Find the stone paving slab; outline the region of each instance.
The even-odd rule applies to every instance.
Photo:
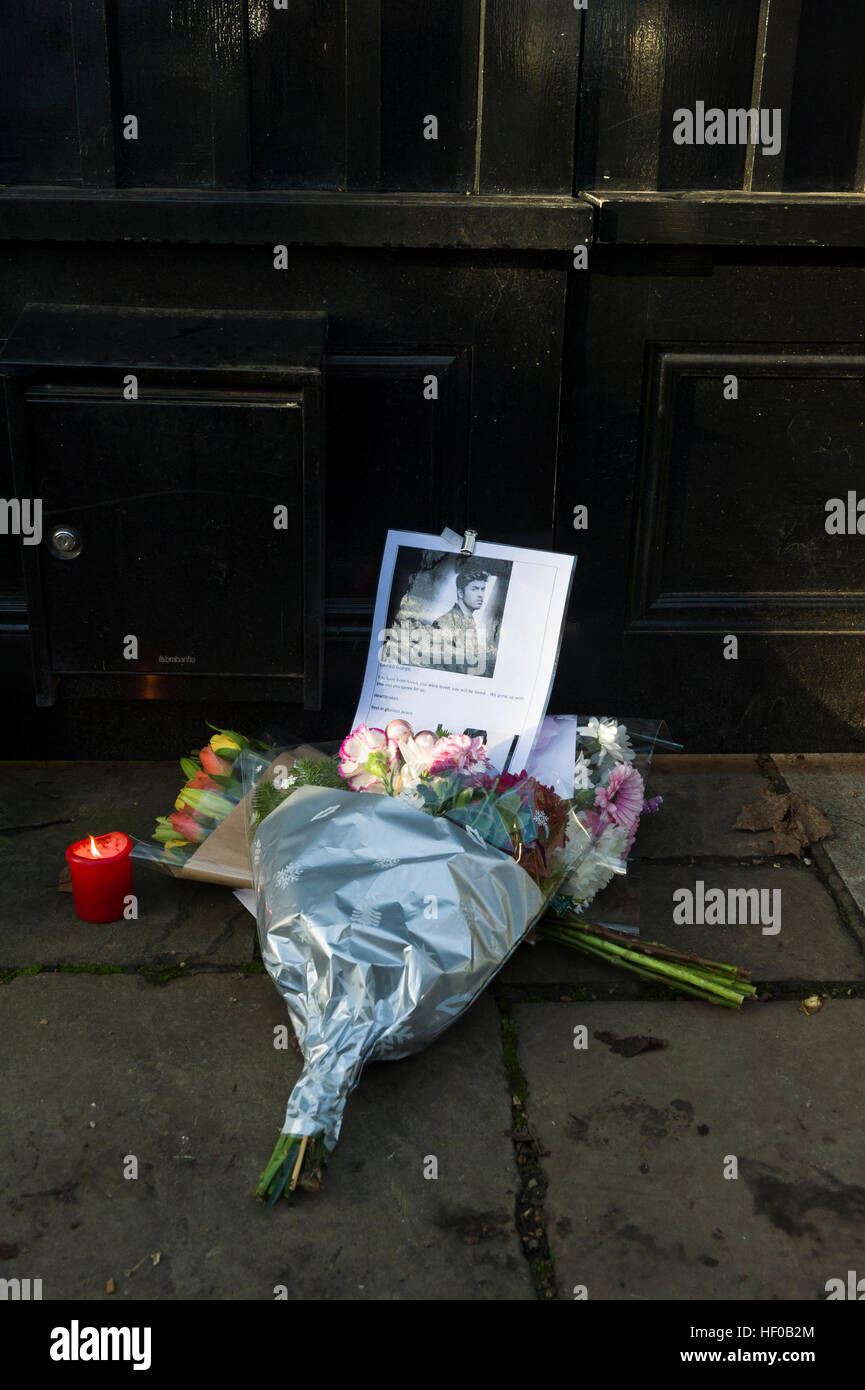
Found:
[[[865,915],[865,755],[827,754],[815,755],[798,754],[794,755],[773,755],[773,760],[791,790],[804,796],[826,814],[833,825],[834,834],[821,843],[860,909]]]
[[[103,925],[81,922],[74,913],[72,894],[57,889],[66,847],[88,834],[120,829],[141,840],[148,840],[157,814],[168,814],[183,778],[177,763],[77,763],[73,764],[6,764],[0,774],[0,796],[5,820],[15,822],[19,806],[25,813],[17,832],[3,834],[4,872],[0,881],[0,968],[20,968],[35,964],[106,964],[125,968],[146,963],[241,964],[254,958],[254,920],[241,908],[228,889],[218,885],[178,882],[144,862],[134,862],[133,873],[139,919]],[[41,811],[42,799],[50,809]]]
[[[0,767],[0,831],[16,831],[63,822],[71,823],[74,819],[78,806],[69,778],[65,778],[65,784],[50,769],[6,764]]]
[[[138,902],[139,919],[106,924],[86,923],[75,916],[72,893],[58,891],[57,881],[66,845],[81,836],[56,827],[13,836],[4,845],[4,873],[0,881],[0,968],[22,968],[34,964],[105,964],[120,967],[136,967],[146,963],[239,964],[253,960],[255,929],[254,919],[242,908],[227,887],[178,881],[141,862],[134,865],[134,887]]]
[[[590,1300],[712,1299],[824,1300],[826,1280],[865,1270],[865,1182],[862,1165],[865,1047],[865,1000],[830,1001],[817,1016],[805,1017],[793,1003],[752,1004],[738,1014],[693,1003],[520,1004],[513,1009],[519,1031],[518,1055],[528,1083],[527,1113],[549,1155],[541,1160],[549,1185],[543,1210],[562,1299],[574,1297],[574,1286],[585,1285]],[[599,1031],[666,1039],[668,1047],[624,1058],[593,1036]],[[588,1028],[588,1049],[574,1050],[574,1027]],[[730,1155],[737,1159],[738,1178],[723,1178]]]
[[[750,968],[756,981],[865,980],[865,953],[840,916],[832,897],[822,885],[815,866],[805,866],[788,857],[763,866],[717,865],[703,862],[692,865],[643,864],[641,874],[641,937],[714,959],[729,961]],[[770,893],[780,889],[780,931],[765,935],[761,925],[690,926],[673,923],[673,892],[684,887],[695,893],[699,881],[708,889],[753,888]],[[521,948],[498,976],[501,985],[571,983],[604,990],[615,985],[617,992],[626,990],[625,972],[548,941]],[[634,976],[633,995],[639,993],[640,981]]]
[[[749,858],[772,853],[770,834],[736,831],[731,829],[743,805],[757,801],[768,784],[753,755],[697,755],[657,755],[653,760],[648,782],[648,796],[663,795],[663,805],[658,814],[643,817],[633,852],[648,859],[705,855]]]
[[[102,834],[112,830],[122,830],[133,836],[148,840],[156,815],[169,814],[184,779],[179,760],[151,762],[117,762],[79,761],[42,763],[6,761],[0,765],[0,830],[39,827],[55,821],[70,821],[73,829],[64,845],[86,833]]]
[[[6,1054],[17,1058],[2,1080],[4,1141],[0,1155],[0,1239],[19,1247],[20,1255],[3,1263],[4,1276],[43,1279],[43,1299],[100,1299],[110,1277],[120,1299],[273,1299],[276,1285],[287,1285],[289,1299],[534,1299],[533,1284],[513,1226],[517,1173],[508,1129],[512,1119],[496,1009],[485,997],[431,1048],[414,1058],[370,1066],[351,1100],[323,1190],[266,1213],[251,1194],[279,1131],[288,1094],[301,1066],[294,1053],[273,1048],[273,1029],[287,1018],[270,978],[225,972],[187,977],[158,988],[132,976],[87,977],[50,974],[20,978],[0,987]],[[139,1160],[138,1180],[123,1179],[124,1157],[133,1153]],[[423,1178],[426,1156],[438,1157],[438,1179]],[[70,1201],[45,1192],[73,1184]]]

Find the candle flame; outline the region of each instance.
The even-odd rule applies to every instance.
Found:
[[[94,857],[102,857],[96,845],[95,838],[91,834],[90,838],[91,852]]]

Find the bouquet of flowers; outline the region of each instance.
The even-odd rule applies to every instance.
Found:
[[[403,1057],[432,1041],[464,1011],[511,955],[591,843],[568,802],[529,776],[500,774],[488,761],[481,738],[427,730],[416,734],[400,719],[381,730],[360,726],[345,740],[335,761],[304,759],[256,788],[249,802],[251,851],[262,959],[286,1002],[306,1064],[289,1100],[283,1129],[256,1193],[271,1207],[283,1191],[319,1185],[321,1161],[336,1145],[346,1102],[368,1060]]]
[[[249,882],[248,849],[240,824],[232,819],[245,793],[241,772],[241,755],[274,757],[276,750],[233,730],[222,729],[208,722],[207,726],[215,731],[207,744],[179,761],[186,780],[175,799],[173,812],[157,818],[152,843],[134,842],[132,853],[134,857],[147,860],[171,875],[242,886]]]
[[[754,990],[734,967],[684,956],[587,924],[580,914],[613,873],[623,873],[641,814],[651,809],[625,725],[594,718],[581,727],[573,797],[565,798],[527,773],[501,773],[489,764],[483,739],[440,729],[415,733],[404,720],[392,720],[384,730],[361,725],[344,740],[336,759],[305,758],[262,777],[264,763],[247,759],[250,844],[262,959],[284,998],[306,1062],[289,1099],[282,1133],[258,1184],[257,1196],[269,1206],[299,1185],[313,1190],[321,1184],[321,1164],[337,1143],[345,1104],[368,1060],[406,1056],[434,1039],[466,1009],[543,916],[540,933],[715,1002],[731,1003]]]
[[[578,820],[591,839],[591,851],[569,872],[538,931],[539,936],[579,950],[644,978],[721,1006],[737,1008],[756,991],[745,968],[673,950],[660,943],[636,941],[625,933],[585,921],[585,911],[616,874],[624,874],[642,815],[659,811],[662,797],[646,798],[644,776],[636,765],[641,757],[633,745],[646,742],[645,732],[632,739],[626,725],[613,719],[592,717],[578,724],[578,749],[575,770],[574,804]]]

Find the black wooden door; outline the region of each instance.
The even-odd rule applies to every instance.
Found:
[[[32,659],[41,639],[33,595],[34,559],[13,535],[0,536],[0,646],[22,750],[32,756],[160,756],[197,739],[204,715],[241,728],[276,720],[301,735],[337,736],[352,714],[386,528],[475,525],[487,539],[574,550],[579,559],[553,708],[663,714],[689,749],[852,748],[864,743],[865,537],[856,527],[862,478],[863,125],[865,12],[854,1],[829,7],[808,0],[608,0],[579,9],[569,0],[297,0],[169,0],[39,0],[0,21],[0,338],[12,335],[26,305],[217,314],[323,314],[321,477],[323,592],[298,629],[280,614],[302,609],[317,540],[294,493],[291,555],[281,587],[268,568],[233,564],[262,541],[252,496],[289,495],[298,478],[300,437],[270,430],[265,402],[201,405],[209,458],[188,472],[191,511],[200,516],[208,492],[236,493],[237,505],[211,517],[211,559],[227,621],[202,626],[208,669],[223,675],[217,696],[192,681],[145,700],[130,681],[100,682],[112,659],[98,624],[79,634],[48,554],[43,642],[57,700],[39,708]],[[51,498],[87,496],[87,455],[125,460],[130,487],[164,496],[172,460],[194,456],[198,431],[192,411],[174,411],[160,457],[146,447],[152,424],[133,440],[121,405],[104,397],[108,344],[87,401],[63,399],[64,448],[34,395],[28,450]],[[315,638],[324,655],[320,713],[284,685]],[[754,138],[705,139],[705,113],[766,111]],[[126,544],[92,553],[91,583],[122,566]],[[829,533],[826,504],[843,498],[855,529]],[[170,532],[170,563],[181,567],[184,522],[148,521]],[[274,323],[271,362],[291,369],[287,338]],[[4,500],[17,489],[4,433],[0,463]],[[127,573],[116,600],[140,626]],[[167,621],[150,659],[180,638]],[[62,405],[42,370],[39,403]],[[144,559],[141,587],[155,590],[155,560]],[[116,510],[126,494],[114,486],[98,504]],[[680,142],[683,110],[694,120],[692,142]],[[101,695],[99,721],[88,716],[88,700]]]

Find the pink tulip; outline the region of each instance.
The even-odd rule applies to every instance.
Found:
[[[186,808],[182,811],[176,812],[169,816],[170,822],[179,835],[188,841],[196,843],[202,842],[206,837],[206,832],[195,820]]]

